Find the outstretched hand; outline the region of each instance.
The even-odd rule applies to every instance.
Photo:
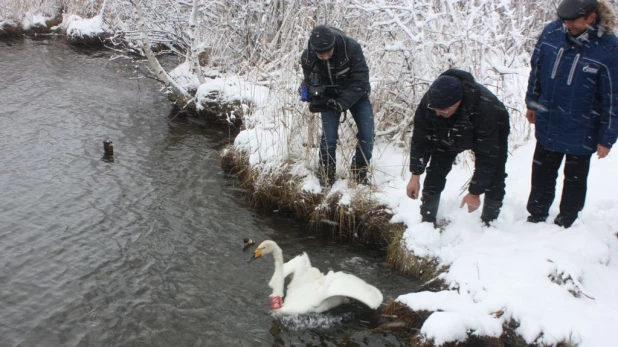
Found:
[[[467,193],[462,200],[460,207],[460,208],[464,207],[464,205],[468,204],[468,212],[471,213],[475,211],[479,208],[480,204],[480,199],[479,195],[475,195],[470,193]]]

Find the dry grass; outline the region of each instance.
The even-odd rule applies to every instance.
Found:
[[[248,174],[249,167],[248,162],[248,156],[242,152],[238,151],[231,145],[225,148],[220,152],[219,159],[219,164],[228,174],[236,176],[244,183],[247,178]]]
[[[7,23],[0,27],[0,39],[15,39],[22,38],[24,34],[24,31],[17,25],[9,24]]]
[[[276,210],[279,214],[292,215],[308,222],[314,231],[331,233],[331,237],[339,240],[363,243],[375,247],[387,247],[395,236],[403,226],[390,223],[391,216],[386,207],[372,200],[368,190],[362,190],[353,197],[350,205],[340,205],[341,194],[313,194],[302,191],[299,178],[285,172],[274,175],[264,175],[248,166],[248,156],[229,146],[220,153],[220,164],[225,171],[239,179],[241,187],[247,190],[250,203],[255,209]]]
[[[31,36],[35,36],[38,34],[43,34],[52,33],[51,28],[58,25],[62,23],[62,14],[57,14],[55,17],[45,22],[45,25],[35,25],[26,30],[20,29],[24,35]]]
[[[437,259],[432,257],[420,257],[409,251],[402,242],[402,239],[405,228],[401,226],[392,239],[388,248],[387,257],[388,262],[397,270],[403,273],[409,274],[422,280],[423,281],[429,281],[433,279],[439,274],[445,272],[448,268],[444,266],[441,267]]]
[[[292,176],[288,173],[283,173],[279,175],[272,175],[260,178],[252,193],[250,200],[252,207],[260,209],[276,210],[279,214],[286,215],[294,215],[302,218],[307,216],[313,210],[320,200],[320,196],[311,194],[301,191],[300,183],[297,177]]]
[[[0,39],[19,39],[24,37],[24,35],[31,36],[35,36],[38,34],[45,34],[51,32],[50,28],[57,25],[61,23],[61,19],[56,18],[46,21],[46,26],[38,25],[34,26],[25,31],[20,25],[5,23],[0,29]]]
[[[394,226],[389,222],[392,216],[387,211],[386,206],[378,204],[370,198],[369,193],[363,192],[357,194],[353,197],[350,205],[341,205],[339,202],[341,198],[341,194],[330,194],[324,197],[322,201],[313,210],[309,217],[309,221],[315,230],[322,230],[330,232],[332,237],[342,240],[348,240],[383,247],[388,245],[394,233]]]
[[[376,329],[384,331],[388,331],[400,333],[410,332],[410,337],[417,335],[426,319],[433,313],[429,311],[413,311],[406,305],[400,302],[392,300],[382,311],[380,326]]]
[[[244,116],[244,110],[246,106],[250,109],[254,107],[250,102],[248,106],[243,104],[246,102],[236,101],[228,102],[222,99],[220,93],[213,90],[210,95],[201,102],[202,110],[198,111],[198,115],[208,121],[221,122],[221,121],[234,125],[232,126],[240,127]]]

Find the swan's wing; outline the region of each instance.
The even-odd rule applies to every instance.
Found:
[[[336,296],[343,296],[355,299],[363,303],[373,309],[377,309],[383,301],[383,295],[377,288],[367,283],[363,280],[353,275],[342,272],[335,272],[331,271],[324,277],[325,283],[325,298]]]
[[[285,263],[283,267],[284,279],[291,274],[295,273],[299,273],[304,271],[309,268],[311,268],[311,264],[308,256],[305,252],[301,255],[299,255]]]

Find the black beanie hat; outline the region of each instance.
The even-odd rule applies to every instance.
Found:
[[[456,77],[442,75],[433,82],[428,91],[428,106],[432,108],[444,109],[453,105],[463,98],[463,88],[461,83]]]
[[[327,26],[323,25],[319,25],[314,27],[311,33],[309,41],[311,48],[317,53],[322,53],[330,51],[334,47],[335,43],[335,36],[331,30]]]
[[[563,0],[560,4],[557,11],[558,17],[563,20],[574,20],[581,17],[585,16],[597,10],[598,0]]]

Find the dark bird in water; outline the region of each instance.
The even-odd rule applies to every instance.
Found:
[[[248,238],[244,238],[243,241],[244,245],[243,247],[243,251],[245,251],[251,247],[251,246],[255,245],[255,241],[252,241],[254,240]]]

